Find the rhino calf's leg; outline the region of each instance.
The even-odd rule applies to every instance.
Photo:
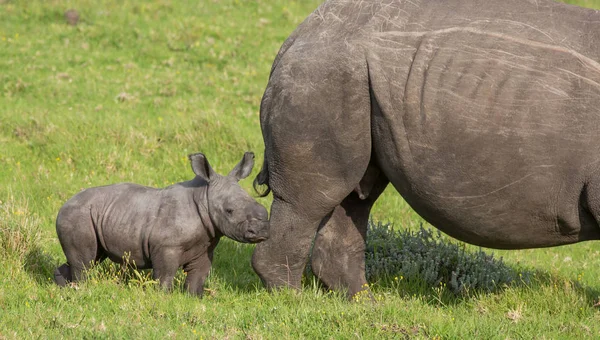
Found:
[[[159,253],[151,255],[152,261],[153,275],[153,279],[159,281],[161,288],[168,291],[172,290],[172,283],[178,269],[180,265],[179,262],[181,256],[180,252],[172,249],[162,249]]]
[[[54,280],[56,284],[62,287],[66,287],[67,283],[72,281],[72,277],[70,267],[69,265],[65,263],[57,268],[54,272]]]
[[[187,274],[185,285],[186,290],[191,294],[201,297],[203,294],[203,289],[204,283],[209,273],[212,263],[214,250],[218,243],[218,239],[214,242],[212,242],[207,251],[196,259],[189,263],[184,265],[183,269]]]
[[[344,199],[323,222],[315,240],[311,260],[312,271],[329,288],[337,290],[346,290],[350,299],[357,293],[368,289],[365,273],[365,255],[366,234],[369,216],[372,206],[388,184],[387,178],[380,176],[372,180],[373,184],[370,188],[370,195],[366,198],[362,198],[359,193],[353,192]]]
[[[193,269],[188,272],[186,277],[185,286],[186,291],[193,295],[197,295],[198,297],[202,297],[204,284],[210,270],[210,265],[206,267],[199,269]]]
[[[60,285],[69,281],[74,282],[85,280],[85,270],[92,266],[95,261],[101,261],[104,257],[104,251],[99,247],[93,225],[89,217],[89,210],[75,206],[68,206],[62,208],[57,219],[57,231],[60,242],[68,262],[55,270],[55,282]]]
[[[203,289],[204,283],[209,273],[212,263],[212,250],[210,253],[206,253],[196,260],[184,266],[184,270],[187,274],[185,285],[186,290],[191,294],[196,295],[200,297],[203,295]]]

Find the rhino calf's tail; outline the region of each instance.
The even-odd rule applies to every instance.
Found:
[[[267,160],[266,155],[266,151],[264,154],[264,158],[262,167],[259,173],[256,177],[253,182],[253,187],[259,196],[260,197],[266,197],[270,193],[271,189],[269,186],[269,178]],[[266,186],[266,190],[265,188],[262,192],[260,186]]]

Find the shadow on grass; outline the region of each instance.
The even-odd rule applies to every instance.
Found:
[[[24,270],[40,285],[45,286],[54,284],[53,278],[53,274],[58,264],[54,258],[40,248],[41,247],[34,247],[26,253],[23,263]]]
[[[551,290],[559,294],[574,294],[583,299],[589,307],[599,302],[600,296],[600,289],[580,284],[577,280],[570,279],[563,276],[555,275],[539,270],[519,270],[509,266],[515,273],[519,272],[524,276],[528,276],[528,279],[519,280],[499,286],[494,289],[467,289],[463,292],[457,293],[447,288],[444,284],[432,285],[418,277],[411,280],[404,280],[400,281],[390,277],[380,278],[370,283],[374,294],[391,293],[407,298],[414,297],[420,297],[425,302],[433,306],[454,306],[470,302],[475,298],[487,295],[503,295],[509,290],[520,292]]]
[[[230,287],[236,291],[246,293],[250,293],[256,291],[257,287],[263,287],[262,283],[257,275],[254,271],[251,264],[251,258],[255,245],[243,244],[227,239],[223,238],[216,249],[213,260],[213,264],[208,282],[210,286],[211,281],[218,281]]]

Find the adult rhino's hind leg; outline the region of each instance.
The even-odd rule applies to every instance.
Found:
[[[282,287],[301,288],[301,281],[311,245],[321,221],[335,209],[353,189],[356,184],[349,184],[343,175],[327,172],[327,169],[336,169],[338,159],[332,159],[330,163],[324,164],[319,176],[306,176],[303,186],[291,185],[285,186],[285,196],[281,198],[279,189],[274,188],[274,200],[271,207],[270,222],[271,227],[269,239],[258,244],[252,258],[252,264],[254,269],[268,289]],[[303,162],[297,164],[285,162],[287,168],[300,167],[296,170],[290,170],[289,174],[295,174],[291,178],[283,177],[279,178],[290,184],[296,182],[298,175],[307,171],[300,169],[307,163]],[[361,173],[355,172],[356,179],[350,183],[358,182]]]
[[[329,214],[358,186],[371,158],[370,96],[366,62],[343,45],[326,48],[322,46],[294,48],[290,47],[273,71],[261,105],[261,124],[265,145],[265,165],[256,180],[268,184],[274,196],[270,217],[270,237],[255,248],[252,260],[253,267],[268,288],[287,286],[299,288],[311,245],[321,221]]]
[[[347,291],[349,297],[353,297],[359,292],[368,289],[365,273],[365,255],[366,235],[369,216],[372,206],[388,184],[388,179],[378,170],[368,171],[376,167],[371,166],[361,181],[361,186],[347,196],[333,211],[329,216],[324,219],[316,238],[311,257],[311,265],[313,273],[330,289]]]
[[[579,198],[579,215],[581,227],[577,230],[573,230],[577,233],[577,241],[596,240],[600,239],[600,178],[596,177],[600,175],[600,170],[593,173],[592,178],[583,189],[583,191]]]
[[[271,232],[268,240],[258,244],[253,254],[252,261],[252,266],[268,289],[288,286],[297,289],[301,289],[301,280],[310,246],[320,221],[325,213],[319,213],[307,205],[290,204],[280,199],[275,199],[272,205],[270,222],[271,226],[276,226],[279,232]]]

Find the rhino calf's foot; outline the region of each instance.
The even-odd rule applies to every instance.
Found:
[[[62,287],[65,287],[68,283],[72,281],[72,279],[70,267],[68,264],[64,264],[54,270],[54,280],[56,284]]]

